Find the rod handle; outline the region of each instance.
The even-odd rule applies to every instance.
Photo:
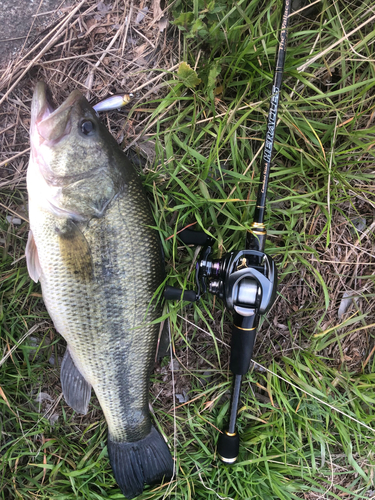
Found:
[[[240,442],[238,434],[236,430],[234,433],[230,433],[227,431],[225,431],[219,435],[217,448],[217,452],[220,460],[227,464],[232,464],[236,462],[239,452],[239,446]]]
[[[256,333],[256,327],[252,325],[257,323],[250,323],[251,328],[243,328],[233,325],[232,332],[230,362],[230,369],[234,375],[245,375],[248,371],[252,356]]]

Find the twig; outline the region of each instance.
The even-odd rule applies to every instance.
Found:
[[[131,19],[133,8],[133,2],[131,2],[131,3],[128,16],[127,17],[127,21],[126,28],[123,41],[122,44],[121,53],[121,57],[123,57],[127,39],[128,31]]]
[[[22,219],[26,222],[29,223],[29,220],[16,212],[9,207],[8,207],[0,202],[0,206],[7,210],[11,212],[15,215],[21,219]]]
[[[1,163],[0,161],[0,167],[1,167],[8,164],[15,159],[29,152],[31,148],[28,148],[23,151],[18,153],[9,159],[5,160],[4,159]]]
[[[216,340],[218,342],[229,348],[229,345],[225,343],[225,342],[198,326],[192,322],[188,320],[182,316],[178,314],[176,316],[182,319],[186,322],[190,324],[199,330],[203,332],[209,336],[212,337],[213,337],[213,335]]]
[[[21,338],[9,351],[0,361],[0,365],[1,367],[8,358],[14,351],[14,350],[18,348],[26,338],[37,330],[44,323],[40,323],[35,325],[24,334]]]
[[[155,49],[155,45],[144,35],[140,32],[133,26],[132,29],[148,43],[149,43],[152,48]]]
[[[179,64],[176,64],[167,70],[160,73],[160,74],[136,88],[131,90],[134,92],[136,92],[147,86],[151,83],[159,79],[163,76],[165,75],[165,73],[171,72],[179,67]]]
[[[62,35],[65,28],[68,24],[71,19],[80,8],[84,4],[86,0],[82,0],[71,12],[65,19],[56,33],[52,38],[38,54],[34,58],[26,67],[21,73],[21,74],[16,80],[9,88],[5,94],[0,100],[0,106],[8,96],[22,79],[33,66],[38,59],[50,49],[53,45]],[[42,44],[46,40],[46,36],[35,48]]]
[[[102,62],[104,58],[122,32],[124,27],[124,24],[123,24],[112,39],[107,48],[103,53],[90,72],[86,80],[87,83],[86,86],[88,88],[88,92],[86,94],[86,98],[89,99],[89,94],[91,91],[92,86],[94,77],[94,74],[96,70]]]

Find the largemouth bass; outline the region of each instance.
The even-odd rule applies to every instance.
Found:
[[[67,350],[61,365],[61,383],[66,403],[79,413],[86,413],[93,388],[103,410],[108,426],[108,453],[116,480],[126,498],[133,498],[142,492],[145,484],[151,484],[172,476],[173,462],[167,444],[151,423],[148,407],[149,378],[154,362],[159,326],[151,323],[162,315],[156,292],[163,280],[164,271],[160,244],[146,195],[136,172],[110,134],[98,119],[95,112],[80,92],[74,91],[61,106],[54,110],[47,95],[46,85],[39,81],[33,96],[31,114],[31,155],[27,175],[29,202],[30,231],[26,251],[27,264],[31,278],[41,283],[44,302],[57,330],[67,341]]]

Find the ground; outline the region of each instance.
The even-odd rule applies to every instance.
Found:
[[[156,365],[151,386],[151,408],[157,427],[165,433],[176,460],[177,474],[169,485],[146,490],[142,499],[181,498],[291,499],[370,498],[373,494],[375,404],[374,363],[374,104],[373,27],[371,2],[317,2],[315,9],[292,16],[267,209],[267,251],[275,259],[279,272],[278,297],[259,328],[251,370],[245,380],[239,419],[241,451],[238,463],[230,471],[216,460],[216,437],[224,425],[230,396],[231,377],[229,369],[231,316],[218,299],[206,294],[198,304],[169,303],[173,352]],[[106,126],[137,166],[147,191],[164,248],[169,284],[193,289],[197,249],[183,245],[175,234],[186,226],[203,228],[215,236],[214,256],[242,247],[252,216],[267,115],[281,2],[177,2],[168,10],[156,0],[136,3],[85,1],[54,11],[45,26],[34,24],[26,45],[16,56],[12,39],[0,79],[0,136],[2,155],[0,162],[0,337],[2,353],[0,381],[2,477],[1,498],[121,498],[107,461],[105,420],[94,396],[87,416],[78,416],[63,402],[58,369],[66,346],[55,330],[42,303],[40,287],[29,280],[24,257],[28,231],[26,174],[29,152],[30,103],[36,81],[46,80],[56,104],[61,104],[73,89],[80,89],[92,104],[114,93],[132,92],[136,95],[128,107],[100,115]],[[28,5],[21,9],[30,25],[31,16]],[[188,77],[179,71],[181,61],[187,63]],[[41,9],[53,11],[57,4],[43,4]],[[4,8],[7,15],[19,5]]]
[[[70,3],[59,0],[44,0],[40,2],[29,0],[23,0],[19,2],[15,2],[8,0],[2,0],[0,3],[0,17],[2,21],[2,33],[0,43],[1,50],[0,57],[0,64],[5,65],[16,58],[22,48],[28,45],[39,36],[44,27],[50,26],[52,20],[57,19]]]

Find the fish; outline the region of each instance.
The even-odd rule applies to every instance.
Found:
[[[31,152],[27,175],[30,229],[25,253],[30,278],[41,283],[43,300],[56,329],[68,343],[61,365],[60,379],[65,402],[81,415],[87,413],[92,388],[98,398],[108,426],[107,446],[109,459],[116,480],[125,498],[132,499],[142,493],[145,484],[154,484],[173,477],[174,464],[168,445],[152,423],[148,407],[149,381],[154,362],[159,330],[158,319],[162,314],[162,302],[158,297],[164,278],[164,265],[160,241],[146,194],[136,171],[83,95],[77,90],[73,91],[63,103],[55,110],[45,83],[37,82],[32,100],[30,134]]]

